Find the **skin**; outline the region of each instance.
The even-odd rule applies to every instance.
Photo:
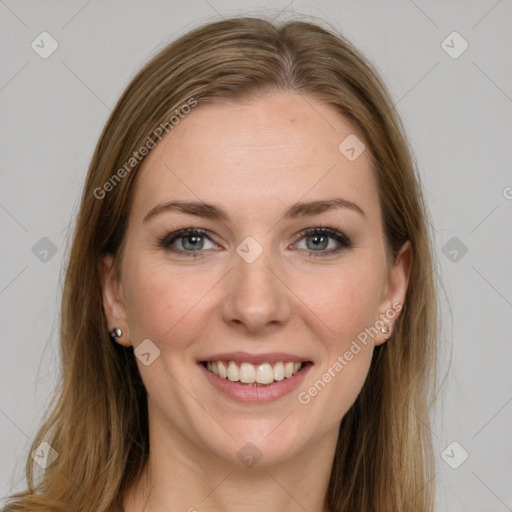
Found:
[[[369,149],[351,163],[337,148],[350,133],[364,139],[335,109],[313,98],[282,92],[231,105],[198,105],[147,156],[138,174],[119,276],[108,254],[101,264],[105,313],[110,327],[118,326],[124,331],[118,343],[135,347],[149,338],[161,353],[148,367],[136,360],[148,393],[151,453],[145,474],[125,498],[126,512],[177,510],[190,511],[325,511],[324,503],[340,421],[355,400],[367,376],[374,346],[385,343],[388,334],[377,333],[307,405],[296,399],[326,372],[365,328],[372,326],[396,302],[403,304],[409,276],[411,252],[407,242],[394,262],[390,261],[383,236],[377,187],[371,170]],[[195,361],[206,355],[230,351],[294,353],[315,363],[298,390],[272,403],[240,404],[218,392],[203,376]],[[143,223],[144,216],[158,203],[175,200],[215,202],[230,214],[227,222],[168,211]],[[203,239],[202,257],[185,257],[167,251],[158,245],[158,237],[191,226],[206,229],[212,237]],[[284,220],[281,212],[295,202],[331,198],[337,195],[359,204],[365,215],[342,207],[308,217]],[[354,244],[333,255],[327,252],[340,244],[328,237],[329,246],[316,251],[311,237],[296,238],[300,230],[322,226],[345,232]],[[236,247],[249,235],[261,245],[263,253],[249,264],[237,254]],[[248,469],[237,457],[237,453],[248,441],[256,446],[262,456],[256,465]],[[174,241],[173,248],[190,251],[190,238]],[[391,331],[398,315],[388,323]]]

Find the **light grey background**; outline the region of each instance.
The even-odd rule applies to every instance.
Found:
[[[0,221],[1,233],[0,304],[2,356],[0,360],[0,497],[21,488],[25,458],[56,379],[58,355],[57,340],[61,267],[67,255],[67,241],[92,151],[110,110],[135,72],[156,50],[194,26],[220,16],[282,12],[281,20],[294,13],[309,14],[331,21],[370,58],[384,77],[404,121],[420,170],[432,214],[439,270],[444,288],[442,299],[444,322],[440,374],[446,378],[439,392],[443,398],[433,417],[433,435],[436,444],[438,511],[486,512],[512,510],[512,272],[511,268],[512,228],[512,0],[452,1],[345,1],[323,0],[312,3],[214,0],[173,1],[124,1],[74,0],[69,2],[0,0],[0,141]],[[45,30],[58,42],[58,49],[45,60],[30,45]],[[56,254],[42,252],[37,244],[45,236],[56,246]],[[463,41],[450,33],[457,31],[470,46],[457,59],[452,56],[463,48]],[[456,469],[449,466],[461,462],[465,449],[470,457]]]

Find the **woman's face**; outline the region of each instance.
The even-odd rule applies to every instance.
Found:
[[[238,105],[197,105],[146,157],[136,181],[119,278],[114,272],[111,257],[104,257],[104,302],[109,324],[124,329],[118,343],[136,348],[137,363],[148,394],[149,418],[153,429],[195,449],[240,464],[258,460],[259,465],[287,460],[327,439],[335,440],[341,419],[354,402],[367,376],[374,347],[390,336],[379,331],[386,322],[392,329],[405,295],[411,253],[406,245],[392,264],[386,257],[377,185],[371,171],[369,150],[362,149],[363,138],[336,110],[311,97],[284,93],[276,93]],[[188,228],[205,230],[191,234],[175,233]]]

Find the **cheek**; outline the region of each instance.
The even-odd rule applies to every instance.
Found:
[[[301,277],[296,284],[297,295],[302,298],[309,309],[319,318],[330,333],[330,335],[322,338],[330,345],[334,343],[333,349],[343,349],[347,342],[355,338],[367,328],[371,327],[378,318],[378,308],[382,291],[382,276],[375,265],[365,265],[359,264],[336,269],[331,272],[323,272],[304,274],[307,278]]]
[[[126,292],[125,301],[131,334],[135,345],[143,339],[148,338],[158,344],[170,337],[174,339],[173,343],[179,344],[182,336],[172,336],[186,325],[187,317],[200,302],[201,298],[209,288],[207,282],[194,280],[192,275],[179,275],[179,272],[171,271],[170,267],[152,262],[146,263],[142,260],[132,262],[126,270],[126,275],[131,276],[128,284],[123,286]]]
[[[367,377],[371,363],[373,351],[371,328],[377,319],[375,314],[378,304],[378,294],[375,288],[376,276],[374,272],[365,274],[353,273],[347,274],[339,273],[337,279],[321,280],[316,284],[323,284],[323,293],[318,289],[310,295],[309,307],[322,321],[323,327],[318,327],[316,333],[322,353],[320,365],[312,371],[301,388],[297,397],[301,405],[302,421],[307,422],[316,417],[321,424],[320,432],[330,429],[339,423],[355,401]]]
[[[163,257],[143,254],[139,257],[132,257],[126,264],[124,276],[130,276],[126,286],[123,278],[123,287],[126,291],[125,302],[132,342],[135,345],[147,338],[154,342],[162,352],[177,356],[208,332],[208,326],[212,319],[213,309],[223,300],[218,291],[222,288],[221,281],[226,272],[224,268],[211,268],[207,271],[199,271],[193,266],[180,268]]]
[[[322,319],[316,330],[317,339],[322,342],[321,347],[323,354],[321,365],[307,378],[298,398],[300,403],[304,405],[304,420],[311,414],[324,418],[326,428],[341,420],[356,399],[367,377],[371,362],[373,351],[374,324],[378,318],[378,309],[381,292],[382,274],[379,270],[378,262],[369,260],[365,262],[362,258],[354,261],[328,275],[324,273],[314,276],[308,275],[299,293],[308,298],[307,305],[317,318]]]

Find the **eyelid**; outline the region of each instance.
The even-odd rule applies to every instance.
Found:
[[[310,256],[321,257],[336,254],[343,250],[353,246],[351,239],[341,231],[337,229],[325,226],[318,225],[318,226],[307,228],[302,230],[294,236],[294,242],[287,247],[292,247],[305,238],[316,234],[334,239],[341,247],[324,251],[314,251],[306,249],[301,249],[301,251],[309,252]],[[209,231],[202,228],[191,227],[171,231],[159,238],[158,245],[169,252],[174,254],[197,257],[202,255],[209,250],[188,251],[179,249],[170,249],[171,244],[180,239],[195,235],[207,238],[214,244],[218,245]]]
[[[319,225],[319,226],[302,230],[295,236],[296,242],[301,240],[306,236],[315,234],[324,235],[328,236],[334,239],[339,243],[348,247],[352,246],[352,241],[346,234],[341,231],[337,229]]]
[[[171,244],[175,241],[185,237],[195,235],[204,237],[208,239],[216,245],[218,245],[212,237],[210,232],[202,228],[188,227],[168,232],[163,236],[159,237],[158,242],[158,246],[163,248],[169,252],[183,254],[183,253],[190,254],[198,254],[205,251],[200,250],[194,251],[174,250],[170,249]]]
[[[308,253],[310,258],[327,258],[330,256],[335,256],[349,248],[353,247],[353,242],[345,233],[337,229],[324,226],[317,226],[312,228],[307,228],[299,232],[295,237],[295,241],[292,246],[304,240],[307,236],[311,236],[317,234],[321,236],[326,236],[335,240],[339,247],[333,249],[318,251],[303,249],[299,249]]]

